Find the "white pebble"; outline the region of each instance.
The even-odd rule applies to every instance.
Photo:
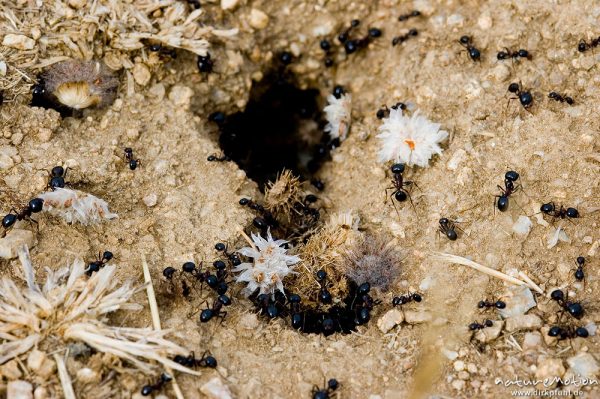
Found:
[[[454,366],[454,370],[458,372],[462,371],[465,369],[465,365],[464,361],[460,360],[456,361],[455,361],[453,365]]]
[[[382,316],[377,320],[377,325],[380,330],[385,334],[399,324],[404,320],[404,315],[400,310],[396,309],[391,309]]]
[[[7,386],[6,393],[8,399],[33,399],[33,388],[32,384],[26,381],[21,380],[12,381],[8,382]]]
[[[514,224],[512,228],[515,233],[519,235],[523,236],[523,238],[526,238],[529,233],[530,232],[533,225],[532,221],[526,216],[521,215],[523,216],[519,216],[518,220]]]
[[[231,393],[228,387],[224,385],[220,378],[214,377],[206,383],[200,388],[200,391],[210,398],[215,399],[231,399],[232,397]]]
[[[18,256],[17,251],[21,246],[26,245],[29,249],[36,245],[34,234],[29,230],[20,229],[12,228],[6,235],[6,236],[0,239],[0,258],[7,259],[13,259]]]
[[[252,27],[256,29],[263,29],[267,27],[269,22],[269,16],[261,10],[253,8],[250,13],[250,18],[249,22]]]
[[[221,0],[221,8],[224,10],[230,10],[234,8],[238,5],[239,1],[240,0]]]
[[[479,17],[477,22],[479,27],[483,30],[487,30],[491,28],[493,24],[493,20],[488,12],[484,12]]]
[[[591,354],[587,353],[578,353],[578,354],[567,359],[567,362],[574,373],[584,378],[596,378],[600,370],[597,362]]]
[[[456,171],[459,165],[465,158],[466,154],[467,154],[465,150],[461,148],[457,149],[459,150],[456,150],[447,164],[447,168],[452,171]]]
[[[143,197],[143,202],[144,202],[146,206],[151,207],[155,206],[157,203],[157,195],[156,193],[152,193]]]

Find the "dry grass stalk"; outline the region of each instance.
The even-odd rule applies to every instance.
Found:
[[[527,282],[490,268],[460,256],[444,253],[437,252],[433,254],[433,258],[440,261],[452,263],[470,267],[476,270],[516,285],[525,285],[534,290],[543,294],[543,292],[537,285],[533,284],[533,285]]]
[[[166,339],[167,330],[153,330],[146,328],[132,328],[111,326],[107,324],[107,314],[119,310],[136,310],[142,307],[130,300],[139,289],[127,283],[120,286],[114,276],[117,267],[109,264],[88,278],[85,272],[85,265],[80,259],[57,271],[47,270],[47,277],[44,285],[40,287],[37,283],[27,248],[23,247],[18,251],[27,288],[20,288],[11,280],[6,278],[0,279],[0,340],[0,364],[23,354],[35,347],[48,352],[66,348],[70,341],[80,341],[100,352],[109,353],[130,363],[144,373],[154,372],[158,368],[154,361],[172,369],[196,375],[200,374],[171,361],[170,357],[177,354],[186,353],[186,349]]]

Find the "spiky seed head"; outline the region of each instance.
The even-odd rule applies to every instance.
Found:
[[[293,175],[293,173],[289,170],[283,170],[278,176],[275,182],[269,182],[265,191],[265,207],[272,212],[277,214],[288,213],[293,209],[294,204],[301,202],[303,192],[299,178]]]

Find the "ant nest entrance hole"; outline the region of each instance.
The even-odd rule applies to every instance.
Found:
[[[278,174],[286,169],[305,180],[310,180],[329,156],[328,135],[322,130],[325,124],[319,105],[320,92],[316,89],[301,89],[296,86],[293,78],[282,77],[275,73],[270,73],[260,82],[255,84],[251,90],[249,101],[244,111],[228,115],[219,123],[220,129],[219,144],[225,156],[234,161],[244,170],[249,178],[255,181],[264,193],[267,182],[276,180]]]

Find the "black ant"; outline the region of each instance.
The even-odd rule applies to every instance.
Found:
[[[385,104],[382,108],[377,111],[376,115],[377,119],[382,119],[388,117],[390,113],[390,110]],[[400,109],[405,111],[407,108],[406,104],[402,102],[398,102],[390,108],[394,110]]]
[[[401,163],[398,163],[391,166],[391,172],[393,173],[393,177],[392,182],[393,186],[386,189],[386,199],[387,197],[388,190],[395,190],[391,193],[390,198],[395,209],[397,214],[398,211],[392,197],[399,202],[404,202],[408,198],[412,205],[412,200],[409,193],[405,188],[415,184],[414,182],[410,181],[404,181],[403,173],[405,169],[405,164]]]
[[[128,162],[130,170],[135,170],[138,166],[141,163],[139,159],[134,159],[133,150],[133,149],[128,147],[124,149],[124,151],[125,157]]]
[[[508,91],[516,95],[518,97],[513,97],[509,98],[509,101],[513,99],[519,99],[522,106],[526,109],[530,108],[533,104],[533,96],[529,90],[525,91],[522,87],[520,83],[516,83],[512,82],[508,87]]]
[[[398,17],[398,21],[405,21],[411,18],[417,17],[421,15],[421,12],[417,10],[413,10],[412,12],[405,14],[401,15]]]
[[[263,206],[247,198],[242,198],[238,201],[240,205],[249,207],[249,208],[258,212],[262,216],[255,217],[253,220],[253,225],[257,228],[264,232],[269,227],[277,227],[279,224],[271,212],[267,211]]]
[[[223,306],[228,306],[232,303],[229,297],[225,295],[219,295],[213,303],[212,307],[202,310],[200,317],[200,322],[205,323],[216,317],[220,317],[223,321],[228,312],[221,310]]]
[[[382,302],[378,300],[374,302],[373,298],[369,295],[370,289],[370,283],[366,282],[358,286],[356,293],[351,305],[351,308],[355,310],[356,316],[354,322],[357,325],[361,325],[367,323],[370,319],[370,313],[374,306]]]
[[[161,374],[160,379],[155,384],[151,385],[146,385],[142,387],[141,394],[143,396],[148,396],[152,394],[153,392],[158,391],[167,383],[171,381],[172,381],[172,377],[169,375],[165,373]]]
[[[113,253],[109,251],[104,251],[104,253],[100,254],[99,252],[98,256],[97,260],[90,263],[89,262],[88,268],[86,272],[87,275],[90,276],[95,272],[97,272],[109,262],[113,257]]]
[[[68,167],[66,169],[61,166],[56,166],[52,168],[50,174],[50,178],[47,187],[53,191],[57,188],[65,188],[65,181],[66,175],[68,171]]]
[[[392,40],[392,46],[395,46],[402,43],[406,41],[411,37],[414,37],[418,35],[418,30],[414,28],[411,28],[406,34],[394,37]]]
[[[294,329],[300,329],[303,325],[304,319],[303,315],[301,311],[301,297],[297,294],[291,294],[288,299],[290,312],[291,316],[291,324]]]
[[[317,190],[322,191],[323,191],[325,187],[325,183],[318,179],[315,178],[311,179],[311,185],[313,185]]]
[[[457,221],[451,220],[447,218],[442,218],[440,219],[439,220],[439,229],[438,231],[446,235],[449,240],[454,241],[458,238],[458,233],[457,235],[456,229],[461,229],[456,226]]]
[[[274,300],[272,300],[270,295],[265,293],[260,294],[253,299],[254,304],[261,314],[265,314],[271,319],[273,319],[280,316],[286,314],[286,309],[285,305],[286,299],[284,294],[277,290],[274,295]]]
[[[583,280],[585,277],[584,270],[583,272],[583,267],[585,263],[585,258],[581,256],[578,256],[576,260],[577,268],[574,274],[575,279],[579,281]]]
[[[548,332],[548,336],[553,337],[558,337],[558,340],[563,340],[569,338],[577,338],[575,337],[588,338],[589,334],[588,330],[584,327],[569,327],[565,328],[558,326],[552,326]]]
[[[478,308],[482,309],[487,308],[491,308],[493,307],[497,309],[502,309],[506,308],[506,304],[504,301],[498,300],[494,302],[489,301],[485,300],[481,300],[483,301],[478,302]]]
[[[594,48],[600,45],[600,37],[593,39],[589,45],[584,39],[581,39],[579,43],[577,48],[579,52],[584,52],[590,49],[590,48]]]
[[[318,296],[319,302],[326,304],[331,304],[333,300],[331,293],[327,290],[326,286],[326,282],[327,274],[324,270],[320,270],[316,272],[316,277],[321,287],[320,292],[319,290]]]
[[[225,155],[219,156],[213,154],[207,157],[207,161],[212,162],[223,162],[230,161],[231,159],[231,158]]]
[[[345,44],[349,39],[349,34],[351,30],[359,26],[360,25],[360,21],[361,20],[355,19],[351,21],[350,27],[349,27],[341,33],[338,35],[338,39],[341,44]]]
[[[521,58],[531,59],[531,56],[527,50],[523,49],[519,49],[518,51],[514,51],[514,52],[505,48],[505,51],[501,51],[497,53],[497,59],[500,60],[504,60],[510,58],[514,60]]]
[[[559,289],[552,291],[551,295],[551,299],[557,302],[558,305],[563,308],[563,310],[567,312],[572,316],[577,319],[581,319],[584,314],[584,310],[582,305],[578,302],[570,302],[565,296],[563,291]]]
[[[480,52],[477,48],[473,46],[473,42],[471,37],[466,35],[464,35],[459,39],[459,43],[466,49],[469,56],[473,61],[479,61],[480,59],[481,54]]]
[[[489,319],[487,319],[482,323],[484,324],[481,324],[477,322],[471,323],[469,326],[469,330],[473,331],[477,330],[481,330],[487,327],[489,327],[493,326],[493,321]]]
[[[34,213],[38,213],[43,210],[43,205],[44,201],[40,198],[34,198],[23,208],[19,211],[12,209],[11,212],[5,215],[2,220],[2,226],[6,232],[11,227],[18,221],[26,219],[32,222],[38,224],[35,220],[30,217]]]
[[[217,368],[217,360],[206,351],[199,360],[195,358],[194,352],[187,356],[180,355],[176,355],[173,359],[173,361],[179,364],[189,368],[201,367],[210,368]]]
[[[211,59],[211,55],[207,52],[205,56],[199,55],[197,59],[197,65],[200,72],[205,73],[211,73],[213,70],[214,63]]]
[[[421,294],[417,293],[410,293],[403,295],[394,297],[392,300],[392,305],[395,306],[400,306],[414,301],[418,303],[422,301],[422,297]]]
[[[548,96],[549,98],[561,103],[565,102],[569,105],[573,105],[574,104],[574,100],[570,97],[565,95],[562,95],[558,93],[553,91],[554,92],[550,92]]]
[[[572,207],[565,208],[561,205],[558,210],[553,201],[549,203],[541,204],[540,211],[543,213],[556,219],[558,218],[562,219],[569,218],[579,218],[579,213],[577,209]]]
[[[331,378],[327,383],[327,387],[320,389],[317,385],[313,386],[312,393],[312,399],[329,399],[331,394],[338,389],[339,385],[338,380]]]
[[[509,198],[514,192],[519,191],[520,185],[514,185],[521,175],[515,171],[509,171],[505,173],[505,178],[504,182],[505,186],[503,189],[501,186],[497,185],[498,189],[502,190],[502,195],[496,195],[497,200],[495,200],[495,204],[498,209],[502,212],[507,211],[509,204]]]

